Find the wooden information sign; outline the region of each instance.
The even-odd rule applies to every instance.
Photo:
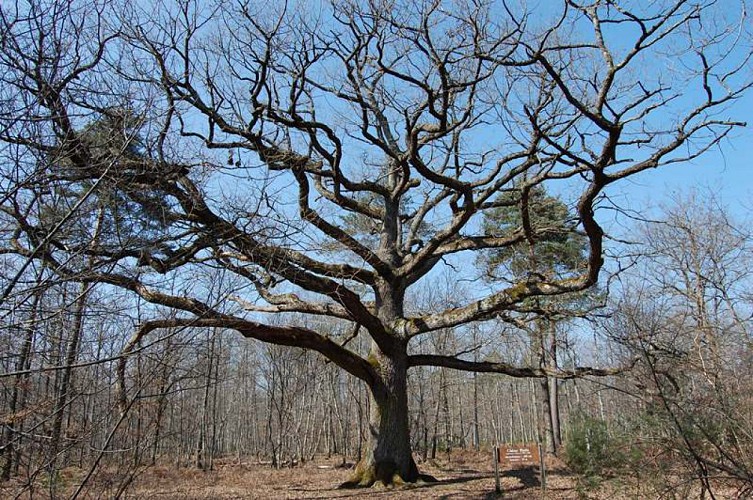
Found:
[[[538,465],[540,461],[539,452],[539,448],[537,444],[522,444],[518,445],[498,445],[498,459],[499,463],[503,463],[511,465],[516,465],[529,464]]]
[[[526,443],[524,444],[512,445],[502,444],[494,447],[494,467],[496,492],[501,493],[499,470],[499,464],[505,464],[509,466],[518,465],[539,465],[540,482],[542,491],[546,489],[546,470],[541,445],[536,443]]]

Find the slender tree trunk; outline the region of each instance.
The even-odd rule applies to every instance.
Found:
[[[451,451],[453,438],[453,428],[448,397],[448,383],[444,380],[443,387],[442,409],[444,416],[444,430],[446,451],[448,454],[448,458]]]
[[[455,390],[456,398],[456,402],[458,409],[458,425],[454,434],[457,438],[456,443],[459,448],[465,449],[467,445],[466,440],[467,434],[466,421],[463,410],[465,403],[464,403],[461,391]]]
[[[28,377],[20,373],[14,376],[12,391],[8,410],[11,417],[4,427],[2,443],[4,447],[4,461],[0,476],[0,480],[6,481],[10,479],[13,468],[17,441],[20,436],[16,436],[16,431],[14,417],[17,411],[23,410],[23,398],[21,393],[26,391],[24,381]],[[27,326],[23,327],[24,337],[21,352],[16,365],[16,371],[21,372],[29,366],[34,335],[37,310],[42,292],[38,291],[34,294]]]
[[[362,396],[362,384],[358,384],[358,396],[357,400],[358,420],[357,453],[357,460],[360,461],[363,457],[363,447],[362,443],[365,436],[364,427],[363,405]]]
[[[554,437],[551,422],[551,412],[549,388],[549,384],[547,378],[543,378],[538,381],[539,397],[541,404],[541,408],[539,422],[540,436],[543,442],[542,444],[547,453],[555,453]]]
[[[210,391],[212,383],[212,376],[214,364],[215,332],[210,330],[208,333],[208,340],[209,344],[207,354],[207,370],[202,401],[202,417],[199,428],[199,437],[197,442],[196,459],[196,468],[203,470],[210,470],[211,456],[211,446],[208,442],[209,438],[210,398]]]
[[[421,456],[423,461],[427,460],[428,452],[428,420],[424,392],[426,383],[423,374],[423,370],[419,369],[417,377],[418,382],[416,384],[418,392],[417,396],[418,398],[417,405],[416,420],[414,428],[414,431],[419,433],[416,442],[421,451]]]
[[[163,378],[160,383],[160,394],[157,401],[157,410],[155,420],[155,432],[151,456],[151,464],[152,466],[156,465],[156,460],[160,444],[162,421],[167,402],[167,397],[166,392],[167,388],[165,379]]]
[[[532,379],[528,379],[529,410],[530,420],[529,428],[531,432],[532,440],[541,443],[544,437],[541,431],[541,427],[540,423],[543,421],[548,420],[548,417],[542,418],[544,416],[543,409],[539,410],[539,402],[537,398],[536,382]]]
[[[559,400],[559,387],[557,379],[553,378],[547,378],[549,401],[551,438],[553,442],[553,453],[557,454],[561,447],[562,443],[560,417]]]
[[[218,388],[220,381],[219,369],[222,350],[222,336],[215,330],[212,340],[212,357],[215,361],[214,372],[214,379],[212,391],[211,426],[211,432],[209,438],[209,447],[208,462],[209,470],[213,470],[214,464],[214,458],[217,451],[217,435],[218,431],[217,426]],[[215,347],[215,336],[218,340],[219,346]],[[220,354],[215,353],[219,350]]]
[[[477,373],[473,372],[473,441],[475,451],[480,451],[480,433],[479,412],[478,389],[478,378]]]
[[[556,436],[555,423],[559,421],[559,410],[557,396],[553,391],[552,386],[556,384],[556,379],[548,377],[539,379],[538,390],[541,407],[538,420],[538,426],[539,436],[547,453],[556,454],[559,442]],[[556,333],[552,324],[542,320],[536,322],[536,329],[533,333],[538,353],[538,364],[541,369],[556,369]]]
[[[432,446],[431,453],[431,459],[435,459],[436,457],[438,438],[439,418],[440,414],[442,398],[443,376],[444,371],[440,371],[439,382],[439,386],[437,389],[436,403],[435,408],[433,426]]]
[[[562,442],[560,420],[559,389],[558,379],[551,377],[547,377],[547,390],[549,398],[549,421],[553,448],[552,452],[556,454],[560,449]],[[555,326],[550,330],[548,359],[550,367],[554,369],[558,369],[557,352],[557,331]]]
[[[346,461],[348,455],[351,450],[349,445],[350,435],[350,423],[352,419],[351,414],[351,405],[346,404],[344,408],[345,415],[341,417],[342,437],[343,442],[342,449],[342,464],[344,465]]]
[[[135,428],[135,434],[134,439],[132,465],[135,467],[139,467],[141,463],[142,430],[144,405],[139,402],[136,403]],[[136,373],[137,387],[143,387],[144,380],[142,351],[138,351],[136,358]]]
[[[55,408],[53,425],[50,443],[50,469],[54,471],[60,447],[60,442],[65,411],[70,396],[71,382],[73,371],[73,365],[76,359],[80,340],[83,328],[83,319],[86,306],[89,287],[89,282],[82,282],[76,304],[74,315],[74,323],[66,349],[62,379],[58,391]]]
[[[255,368],[251,375],[251,379],[246,387],[250,386],[251,388],[250,402],[251,412],[250,417],[251,421],[249,426],[251,441],[251,451],[254,456],[258,456],[260,451],[260,441],[261,439],[259,429],[259,406],[257,386],[257,372]]]
[[[519,435],[519,441],[527,441],[527,437],[526,426],[524,422],[523,410],[522,405],[522,400],[520,394],[520,388],[517,382],[515,383],[511,383],[513,403],[514,408],[517,410]]]

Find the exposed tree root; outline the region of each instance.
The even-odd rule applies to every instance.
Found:
[[[387,487],[393,487],[409,484],[439,482],[436,478],[427,474],[419,474],[415,464],[412,464],[407,474],[401,474],[394,462],[386,461],[371,464],[361,461],[356,467],[353,475],[350,479],[339,486],[340,489],[344,489],[365,488],[379,485]]]

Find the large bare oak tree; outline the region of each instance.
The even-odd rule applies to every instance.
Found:
[[[410,367],[434,366],[523,377],[571,377],[614,373],[610,368],[559,369],[521,366],[411,350],[411,339],[472,323],[535,314],[529,299],[577,293],[596,285],[604,260],[604,233],[598,219],[598,203],[611,184],[647,170],[690,161],[718,144],[741,123],[732,111],[735,102],[751,84],[743,12],[709,2],[550,1],[546,13],[499,1],[358,1],[268,3],[179,1],[145,5],[111,2],[90,5],[32,1],[3,5],[0,20],[0,141],[2,145],[2,251],[6,256],[1,300],[13,298],[33,262],[40,261],[61,279],[128,290],[153,306],[154,320],[142,321],[123,351],[124,359],[153,330],[182,325],[230,329],[258,341],[313,349],[368,385],[372,396],[369,452],[356,469],[353,486],[420,478],[410,450],[406,387]],[[474,254],[519,246],[536,259],[536,246],[564,230],[577,230],[587,243],[582,262],[552,274],[526,273],[478,289],[476,296],[447,310],[421,311],[410,305],[411,290],[427,285],[435,268],[453,265],[459,277],[474,278]],[[286,313],[329,317],[349,324],[374,340],[367,357],[349,348],[348,340],[273,318]],[[539,190],[570,195],[573,223],[549,228],[529,213],[531,194]],[[520,211],[519,224],[498,234],[483,233],[482,214],[507,206]],[[221,272],[239,285],[221,301],[214,300],[200,278],[204,272]]]

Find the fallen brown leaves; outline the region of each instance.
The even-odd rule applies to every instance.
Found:
[[[276,469],[267,464],[229,459],[215,461],[214,470],[206,472],[192,468],[180,468],[173,466],[157,466],[128,471],[103,469],[98,472],[84,494],[84,498],[108,498],[116,494],[125,477],[134,472],[131,483],[121,498],[173,500],[286,499],[327,499],[331,498],[382,499],[490,499],[501,498],[517,500],[542,499],[573,500],[583,498],[597,499],[650,498],[655,497],[634,481],[630,487],[625,481],[605,481],[598,487],[589,489],[557,459],[548,459],[547,491],[542,491],[537,467],[531,466],[501,470],[501,483],[504,495],[496,495],[491,452],[454,451],[449,455],[444,453],[435,460],[428,460],[419,464],[420,471],[435,476],[440,482],[404,486],[392,489],[377,487],[358,490],[340,490],[337,486],[349,478],[349,467],[342,467],[342,457],[317,457],[314,461],[292,467]],[[60,498],[68,497],[76,488],[77,482],[86,472],[79,469],[68,468],[60,473],[61,483],[57,489]],[[0,485],[0,498],[18,496],[20,483]],[[34,498],[45,498],[47,491],[43,484],[38,484],[30,496]],[[20,494],[19,498],[30,498],[29,492]]]

